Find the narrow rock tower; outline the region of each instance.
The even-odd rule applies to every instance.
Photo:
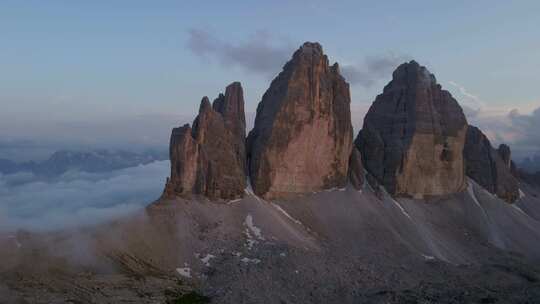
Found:
[[[352,129],[350,113],[350,98],[349,85],[341,75],[337,64],[331,66],[320,44],[306,42],[294,54],[292,59],[284,66],[283,70],[272,82],[258,106],[254,129],[248,135],[248,154],[251,182],[255,193],[268,198],[280,198],[291,194],[306,193],[334,187],[346,186],[349,160],[352,147]]]
[[[173,129],[170,142],[171,175],[165,187],[164,196],[174,196],[189,197],[194,194],[205,196],[212,200],[241,198],[246,186],[245,121],[243,91],[240,83],[236,82],[228,86],[224,95],[220,95],[211,105],[207,97],[203,98],[200,105],[199,112],[191,127],[187,124],[181,127]]]
[[[519,187],[517,179],[512,175],[512,165],[510,148],[506,145],[500,145],[497,150],[493,148],[488,138],[476,127],[470,125],[467,134],[464,155],[466,163],[466,171],[467,175],[487,190],[509,203],[515,202],[519,197]]]

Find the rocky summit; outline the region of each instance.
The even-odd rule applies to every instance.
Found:
[[[200,105],[199,113],[193,123],[193,127],[186,125],[173,129],[170,142],[171,175],[166,185],[164,195],[189,197],[193,194],[202,195],[213,200],[222,199],[234,199],[242,197],[246,186],[245,160],[245,121],[243,91],[240,83],[233,83],[227,87],[225,95],[220,95],[211,105],[207,97],[203,98]]]
[[[414,61],[400,65],[393,73],[393,78],[389,84],[385,86],[383,93],[377,96],[364,119],[364,125],[355,142],[361,152],[366,170],[392,194],[399,196],[410,196],[418,199],[426,196],[445,195],[461,191],[465,186],[463,151],[467,126],[467,122],[461,107],[448,91],[442,89],[434,75]]]
[[[495,194],[502,199],[510,203],[515,202],[519,197],[519,187],[518,182],[512,173],[511,151],[507,145],[502,145],[496,150],[492,147],[488,138],[476,127],[470,125],[467,133],[464,154],[466,165],[466,174],[491,193]]]
[[[296,51],[291,59],[284,67],[282,72],[274,79],[258,105],[254,128],[248,136],[248,154],[250,178],[255,193],[266,198],[276,198],[288,196],[292,194],[312,192],[335,187],[342,187],[347,184],[348,166],[352,145],[352,133],[349,85],[341,75],[337,63],[331,66],[320,44],[307,42]]]

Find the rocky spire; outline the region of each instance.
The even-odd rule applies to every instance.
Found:
[[[469,125],[464,152],[466,167],[466,174],[480,185],[490,192],[510,203],[516,201],[519,197],[519,190],[518,183],[511,170],[510,148],[506,145],[500,145],[496,151],[492,146],[488,138],[477,128]]]
[[[467,126],[467,121],[460,106],[448,91],[443,90],[436,80],[435,76],[414,61],[400,65],[394,72],[392,81],[386,85],[382,94],[378,95],[365,117],[363,127],[355,142],[362,154],[364,165],[369,173],[392,194],[416,197],[451,194],[462,190],[465,186],[463,151]]]
[[[320,44],[307,42],[294,53],[292,58],[284,67],[282,72],[274,79],[258,105],[255,126],[248,136],[249,171],[253,188],[256,194],[271,198],[283,197],[291,194],[311,192],[338,186],[344,186],[347,182],[348,163],[352,147],[352,128],[350,114],[350,100],[349,85],[340,74],[338,65],[329,66],[328,59]]]
[[[238,162],[241,163],[244,171],[246,170],[246,148],[245,144],[246,138],[246,124],[244,106],[244,101],[243,90],[240,82],[235,82],[226,87],[225,94],[226,95],[220,94],[213,104],[214,110],[222,114],[226,127],[233,134],[235,153],[237,154]]]
[[[240,83],[233,83],[227,87],[225,95],[220,95],[212,105],[206,96],[202,99],[199,109],[199,113],[193,123],[193,129],[188,125],[173,129],[170,144],[171,176],[167,183],[164,195],[177,196],[188,197],[194,194],[205,196],[213,200],[222,199],[235,199],[243,196],[246,184],[245,163],[245,120],[243,95]]]

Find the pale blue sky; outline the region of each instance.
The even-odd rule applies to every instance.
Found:
[[[280,67],[267,71],[252,62],[243,63],[244,57],[276,54],[277,60],[305,41],[320,41],[332,61],[338,61],[341,65],[362,66],[374,58],[392,58],[391,62],[413,58],[429,68],[443,86],[451,91],[457,99],[472,107],[481,107],[485,113],[507,111],[516,107],[524,114],[540,106],[540,13],[540,1],[216,1],[39,1],[1,0],[0,8],[0,137],[53,137],[63,126],[81,123],[73,131],[92,127],[92,122],[128,121],[133,117],[168,117],[167,123],[154,131],[168,135],[170,125],[194,113],[202,96],[214,97],[230,82],[240,80],[244,86],[248,111],[254,111],[271,78]],[[352,83],[353,110],[364,111],[390,78],[390,71],[373,71],[376,76],[368,83]],[[194,31],[205,33],[211,44],[206,54],[201,54],[193,47]],[[108,132],[98,129],[85,135],[97,142]],[[227,50],[220,55],[219,47]]]

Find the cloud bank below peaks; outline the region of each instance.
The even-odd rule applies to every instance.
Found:
[[[158,161],[149,164],[103,173],[89,173],[77,171],[68,172],[52,182],[44,182],[37,179],[30,173],[20,173],[0,176],[0,230],[9,231],[19,229],[46,231],[94,224],[113,219],[140,210],[160,196],[166,178],[169,174],[169,161]]]

